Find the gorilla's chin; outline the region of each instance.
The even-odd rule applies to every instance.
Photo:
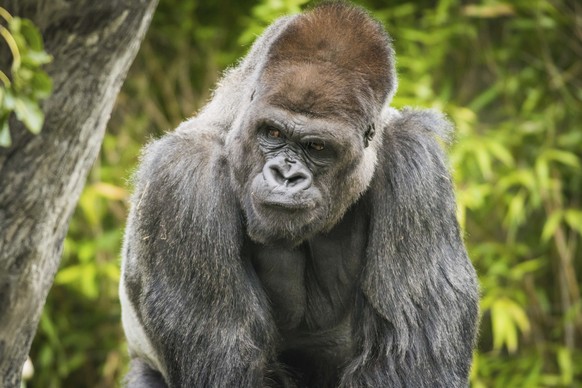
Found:
[[[321,220],[326,219],[321,208],[300,204],[273,202],[262,202],[250,199],[245,207],[246,222],[247,234],[253,241],[264,245],[283,244],[287,246],[296,246],[324,229],[324,225]]]

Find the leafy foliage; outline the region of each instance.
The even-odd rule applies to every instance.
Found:
[[[460,0],[393,1],[389,7],[379,0],[364,0],[360,2],[382,21],[394,39],[401,82],[393,104],[432,107],[444,110],[456,124],[457,138],[449,150],[459,201],[458,216],[464,228],[468,249],[479,272],[482,290],[482,328],[472,373],[473,387],[554,387],[582,385],[582,310],[579,280],[582,276],[582,130],[582,43],[579,23],[582,7],[574,1],[556,0],[498,2],[483,0],[469,5]],[[215,2],[162,0],[139,56],[121,93],[98,161],[91,174],[66,240],[62,266],[50,295],[32,351],[36,374],[28,386],[114,386],[127,363],[117,298],[118,261],[131,169],[135,166],[139,149],[149,136],[170,130],[204,104],[219,72],[242,55],[255,35],[280,13],[297,12],[305,3],[301,0],[219,1]]]
[[[40,100],[47,98],[52,90],[52,82],[49,76],[42,69],[42,65],[49,63],[52,58],[44,51],[42,37],[34,24],[29,20],[11,16],[5,9],[0,7],[0,34],[12,54],[12,62],[9,76],[0,70],[0,146],[7,147],[11,145],[11,139],[9,125],[9,117],[13,111],[17,117],[31,133],[38,134],[42,127],[44,120],[44,114],[40,107]]]

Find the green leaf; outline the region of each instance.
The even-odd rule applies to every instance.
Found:
[[[518,338],[516,326],[512,321],[510,315],[507,310],[507,306],[504,299],[501,299],[494,303],[491,309],[491,314],[493,337],[493,348],[497,350],[501,350],[505,344],[509,352],[514,352],[517,348]]]
[[[543,191],[548,191],[550,188],[550,170],[547,161],[544,157],[539,157],[535,163],[535,170],[537,179],[539,184],[539,188]]]
[[[23,64],[33,67],[37,67],[51,62],[53,57],[44,51],[32,50],[26,50],[21,57]]]
[[[31,85],[33,89],[33,97],[38,100],[47,98],[51,95],[53,85],[52,80],[44,71],[36,71],[31,81]]]
[[[11,139],[9,127],[8,122],[8,117],[7,115],[1,118],[0,119],[0,146],[5,147],[9,147],[11,144]]]
[[[78,265],[73,265],[59,270],[55,278],[54,283],[58,285],[72,284],[80,279],[82,275],[82,266]]]
[[[569,166],[577,168],[580,167],[580,161],[577,155],[573,153],[556,149],[550,149],[546,151],[545,150],[544,154],[549,160],[553,160]]]
[[[2,105],[0,107],[1,107],[8,111],[13,111],[14,109],[15,104],[15,100],[12,92],[11,89],[5,89],[2,101]]]
[[[565,218],[566,222],[570,227],[571,228],[576,231],[581,235],[582,235],[582,212],[581,210],[577,210],[571,209],[572,210],[567,210],[565,213]]]
[[[492,163],[490,155],[484,148],[476,148],[475,151],[475,156],[480,170],[484,178],[489,179],[493,176],[492,167]]]
[[[506,297],[502,297],[494,302],[491,308],[491,314],[493,333],[494,337],[493,344],[494,349],[500,350],[505,345],[510,353],[517,351],[518,339],[518,329],[525,334],[530,331],[530,322],[525,312],[521,306],[514,301]]]
[[[81,273],[81,290],[85,297],[86,297],[90,300],[94,300],[99,296],[99,291],[97,285],[97,270],[95,264],[91,264],[83,266],[83,270]]]
[[[512,277],[519,280],[523,278],[525,274],[537,271],[539,269],[544,265],[542,259],[532,259],[515,265],[510,269]]]
[[[564,215],[563,211],[554,211],[548,218],[544,225],[542,233],[541,238],[543,242],[548,242],[553,236],[563,219]]]
[[[560,347],[557,352],[557,359],[558,363],[561,373],[561,379],[562,379],[561,383],[565,386],[570,386],[573,381],[574,371],[572,359],[572,353],[568,348],[564,347]]]
[[[33,23],[33,22],[27,19],[20,19],[20,32],[25,39],[27,44],[30,49],[37,51],[43,51],[43,42],[42,37],[36,26]]]
[[[30,83],[33,78],[35,71],[27,67],[22,66],[14,75],[15,81],[15,87],[18,86],[16,91],[25,90],[26,86],[30,84]]]
[[[44,114],[37,103],[28,98],[24,97],[16,98],[14,110],[18,119],[23,122],[28,129],[34,134],[40,133],[44,120]]]
[[[526,211],[525,207],[526,201],[526,194],[524,190],[521,190],[516,194],[509,200],[508,205],[507,213],[505,219],[505,224],[509,227],[513,229],[517,229],[521,225],[522,225],[526,218]]]

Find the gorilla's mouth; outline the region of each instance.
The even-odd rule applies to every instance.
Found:
[[[316,221],[320,219],[325,219],[321,206],[320,196],[298,196],[280,195],[276,192],[268,190],[258,190],[248,197],[246,211],[248,232],[253,240],[263,243],[277,239],[294,240],[299,236],[304,237],[321,228]]]
[[[274,210],[278,210],[290,212],[298,212],[315,208],[315,203],[312,203],[312,201],[294,201],[282,200],[275,198],[269,198],[259,202],[260,205]]]

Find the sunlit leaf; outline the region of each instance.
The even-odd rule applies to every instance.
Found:
[[[521,225],[524,221],[526,216],[525,211],[525,202],[526,196],[525,191],[521,190],[516,194],[509,200],[508,209],[505,219],[505,224],[513,228],[516,228]]]
[[[503,299],[494,303],[491,309],[491,315],[493,335],[493,349],[500,350],[505,346],[509,352],[514,352],[517,348],[517,343],[518,343],[516,326],[512,321],[511,316],[507,310],[506,304]]]
[[[12,144],[11,143],[10,131],[8,123],[8,117],[4,116],[6,117],[0,117],[0,146],[4,147],[8,147]]]
[[[580,160],[578,156],[573,153],[561,150],[553,149],[545,150],[544,154],[549,160],[553,160],[572,167],[580,167]]]
[[[522,279],[524,275],[534,272],[540,269],[543,265],[543,261],[540,259],[533,259],[514,265],[511,269],[511,273],[514,278],[518,279]]]
[[[79,200],[79,204],[87,221],[91,225],[98,225],[100,221],[100,210],[98,205],[97,207],[97,194],[93,185],[87,187],[83,192]]]
[[[3,91],[2,107],[4,111],[10,111],[14,110],[15,104],[15,99],[13,93],[10,89],[7,89]]]
[[[490,156],[484,148],[478,148],[474,150],[476,159],[480,168],[481,172],[486,179],[490,179],[492,175],[492,162]]]
[[[514,8],[508,4],[499,3],[497,4],[475,5],[467,5],[463,7],[463,13],[467,16],[481,18],[494,18],[504,16],[509,16],[514,14],[515,12]]]
[[[570,227],[571,228],[575,230],[581,235],[582,235],[582,210],[580,210],[570,209],[565,212],[565,219],[567,223]]]
[[[563,211],[555,211],[548,217],[544,225],[541,236],[542,241],[546,242],[550,240],[554,235],[556,231],[563,219],[564,215]]]
[[[44,120],[44,114],[37,103],[25,97],[17,97],[15,101],[15,113],[18,119],[24,123],[25,125],[32,133],[37,134],[41,131]]]
[[[499,180],[495,186],[496,190],[503,193],[508,191],[512,187],[516,186],[526,188],[528,192],[532,192],[536,190],[536,183],[534,175],[531,170],[524,169],[520,169],[508,173]]]
[[[58,271],[57,275],[55,277],[55,284],[59,284],[63,285],[67,284],[71,284],[80,280],[82,272],[82,266],[77,265],[73,265],[62,269]]]
[[[550,190],[550,177],[549,166],[545,158],[539,157],[536,161],[535,166],[535,170],[540,189],[546,191]]]
[[[53,58],[50,55],[43,51],[26,51],[22,56],[22,63],[31,66],[40,66],[51,62]]]
[[[557,352],[557,357],[558,365],[560,369],[561,373],[561,383],[565,386],[569,386],[573,383],[574,370],[573,365],[572,354],[569,349],[564,347],[560,347]]]
[[[19,19],[20,22],[19,31],[23,36],[26,40],[27,46],[31,49],[37,51],[43,51],[43,42],[42,37],[40,33],[37,28],[31,20],[25,19]]]
[[[97,298],[99,293],[97,285],[97,273],[95,265],[87,265],[83,267],[81,279],[81,289],[83,293],[88,299],[93,300]]]
[[[516,352],[518,344],[518,329],[525,334],[530,331],[530,323],[523,308],[513,301],[507,298],[500,298],[494,302],[491,308],[491,315],[493,331],[493,348],[499,350],[505,346],[509,352]]]

